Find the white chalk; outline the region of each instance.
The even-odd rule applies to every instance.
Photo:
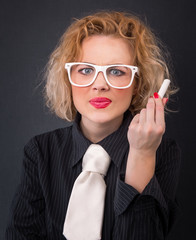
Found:
[[[165,79],[162,84],[159,90],[158,94],[162,100],[162,98],[163,98],[168,88],[171,81],[169,79]]]

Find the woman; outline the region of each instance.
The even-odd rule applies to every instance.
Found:
[[[74,120],[73,125],[34,137],[29,142],[24,149],[24,157],[22,179],[12,205],[11,218],[6,231],[6,239],[66,239],[70,240],[83,239],[121,240],[130,239],[165,239],[170,231],[175,219],[177,208],[175,197],[179,174],[180,162],[179,150],[175,142],[162,136],[165,131],[164,108],[169,96],[175,92],[174,87],[169,89],[166,94],[166,98],[161,99],[157,93],[164,79],[170,77],[165,60],[155,37],[147,26],[136,17],[129,14],[117,12],[100,12],[75,21],[67,30],[50,58],[47,69],[46,96],[48,106],[60,117],[70,121]],[[87,149],[92,145],[100,146],[101,150],[96,151],[98,155],[103,150],[110,160],[104,179],[107,186],[106,192],[99,204],[88,212],[89,205],[93,200],[84,207],[91,191],[88,187],[83,200],[75,194],[75,181],[80,175]],[[94,210],[100,215],[98,224],[93,214]],[[96,180],[91,190],[97,191]],[[97,235],[93,234],[95,225]],[[74,195],[77,203],[73,204]],[[103,214],[98,208],[102,206]],[[76,215],[76,221],[71,218]]]

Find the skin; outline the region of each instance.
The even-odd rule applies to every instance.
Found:
[[[94,143],[98,142],[113,132],[117,130],[122,123],[124,112],[129,108],[134,91],[135,85],[135,81],[128,89],[114,89],[107,84],[102,73],[99,73],[94,83],[90,86],[81,88],[79,87],[72,86],[72,91],[73,99],[76,109],[81,113],[81,130],[86,137]],[[129,127],[127,135],[130,146],[127,163],[125,178],[125,182],[133,186],[137,191],[141,193],[150,180],[154,176],[156,158],[155,158],[157,149],[160,143],[165,130],[164,107],[167,99],[154,98],[150,98],[145,109],[142,109],[141,112],[134,117]],[[133,65],[132,50],[126,41],[122,39],[109,36],[93,36],[85,39],[82,44],[82,51],[81,55],[77,61],[92,63],[98,65],[123,64]],[[106,97],[112,100],[112,102],[108,107],[101,109],[97,109],[90,104],[89,100],[95,97]]]
[[[132,84],[130,88],[124,89],[117,89],[110,87],[106,82],[102,72],[100,72],[97,77],[94,83],[87,87],[78,87],[72,86],[72,92],[74,104],[76,108],[81,114],[81,128],[85,136],[93,142],[95,143],[98,142],[113,132],[118,129],[122,122],[124,112],[129,108],[133,93],[135,83]],[[82,46],[82,51],[81,55],[77,61],[92,63],[98,65],[123,64],[133,65],[131,50],[128,44],[123,39],[105,36],[95,36],[84,39]],[[101,109],[97,109],[90,104],[89,100],[96,97],[106,97],[112,100],[111,104],[106,108]],[[126,53],[130,52],[130,54]]]
[[[140,114],[137,114],[133,119],[129,127],[127,135],[130,146],[126,169],[125,180],[126,183],[132,186],[141,193],[144,189],[153,176],[155,171],[156,157],[156,151],[162,139],[162,137],[165,131],[164,106],[168,100],[165,97],[162,101],[160,98],[149,98],[146,108],[141,110]]]

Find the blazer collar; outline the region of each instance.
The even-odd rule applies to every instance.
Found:
[[[114,164],[118,167],[120,167],[122,160],[127,153],[129,149],[129,144],[127,138],[127,133],[129,125],[133,117],[130,111],[126,111],[128,112],[125,112],[123,122],[119,128],[119,129],[114,132],[96,144],[100,144],[107,152],[110,156]],[[89,146],[92,142],[86,138],[83,134],[80,129],[80,124],[81,116],[78,112],[75,119],[75,120],[73,124],[72,132],[73,142],[73,157],[71,166],[73,166],[79,162],[82,158]]]

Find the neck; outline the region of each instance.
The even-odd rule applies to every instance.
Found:
[[[85,137],[91,141],[93,143],[95,143],[99,142],[117,130],[120,126],[122,122],[123,118],[124,117],[120,117],[112,121],[104,123],[93,123],[87,120],[82,118],[80,124],[81,129]]]

